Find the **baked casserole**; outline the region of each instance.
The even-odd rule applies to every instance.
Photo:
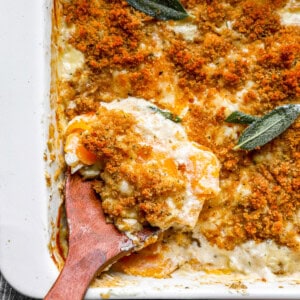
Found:
[[[118,229],[133,238],[135,232],[146,226],[158,227],[163,231],[156,242],[118,261],[106,272],[116,272],[139,276],[165,278],[180,270],[199,271],[220,276],[250,276],[264,280],[300,274],[300,121],[297,117],[289,127],[267,143],[248,149],[237,146],[240,137],[250,123],[229,122],[227,117],[238,111],[253,118],[254,122],[280,107],[298,107],[300,100],[300,1],[270,0],[181,0],[187,17],[177,20],[163,20],[140,11],[124,0],[55,0],[53,14],[51,104],[56,113],[55,125],[50,125],[49,160],[61,161],[54,180],[63,174],[67,165],[73,173],[77,172],[87,180],[94,180],[94,187],[109,222],[113,222]],[[61,267],[67,252],[67,233],[62,206],[58,234],[52,249],[57,265]],[[63,147],[63,154],[57,154],[52,149]]]

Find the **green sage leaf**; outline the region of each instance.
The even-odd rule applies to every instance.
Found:
[[[170,120],[176,123],[178,123],[182,121],[182,119],[178,116],[174,114],[167,110],[163,110],[158,108],[154,106],[149,106],[149,108],[155,112],[157,112],[164,116],[165,118]]]
[[[138,10],[143,12],[148,15],[160,20],[179,20],[188,17],[188,14],[182,5],[178,0],[126,0],[131,6]]]
[[[239,111],[236,111],[232,113],[225,119],[225,121],[230,123],[245,124],[250,124],[258,120],[260,118],[258,117],[249,115]]]
[[[257,147],[262,146],[272,140],[286,130],[296,119],[300,114],[300,104],[291,104],[289,105],[284,105],[276,108],[264,116],[253,122],[242,134],[239,139],[237,146],[234,147],[235,151],[237,149],[253,150]]]

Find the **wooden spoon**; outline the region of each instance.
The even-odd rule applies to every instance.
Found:
[[[69,228],[69,249],[65,265],[56,281],[44,299],[47,300],[72,300],[83,299],[87,289],[96,272],[101,272],[108,266],[120,258],[133,251],[135,248],[134,242],[124,234],[119,232],[113,224],[106,223],[104,214],[99,200],[92,187],[92,181],[84,181],[81,176],[67,174],[65,192],[65,202],[68,226]],[[157,234],[158,231],[144,230],[137,235],[141,243],[143,243],[152,236]]]

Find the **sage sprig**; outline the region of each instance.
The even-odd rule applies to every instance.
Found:
[[[238,149],[251,150],[264,145],[278,136],[286,130],[296,119],[300,114],[300,104],[288,104],[290,105],[285,105],[275,108],[274,110],[259,118],[254,116],[251,122],[249,115],[246,115],[240,112],[235,112],[230,115],[226,120],[227,122],[240,123],[240,119],[243,117],[248,116],[244,119],[243,124],[248,124],[244,122],[249,122],[250,125],[244,131],[240,137],[237,145],[232,149],[236,150]]]
[[[168,119],[176,123],[178,123],[182,121],[182,119],[178,116],[174,114],[167,110],[163,110],[158,108],[154,106],[149,106],[149,108],[155,112],[158,112],[159,113],[167,119]]]
[[[259,119],[259,117],[249,115],[239,111],[235,111],[227,117],[225,121],[231,123],[244,124],[248,124],[248,125]]]
[[[188,17],[188,14],[182,5],[178,0],[126,0],[128,4],[129,4],[136,9],[143,12],[148,15],[160,20],[180,20]]]

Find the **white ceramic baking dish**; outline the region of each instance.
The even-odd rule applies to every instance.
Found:
[[[48,246],[52,228],[51,222],[55,220],[60,199],[54,188],[51,192],[52,200],[46,186],[45,175],[46,166],[44,155],[46,147],[48,124],[51,115],[49,107],[50,67],[51,0],[30,0],[0,1],[0,67],[0,139],[1,143],[0,156],[0,257],[1,271],[12,286],[25,295],[41,298],[46,294],[58,275],[58,271],[50,256]],[[108,275],[103,282],[97,281],[100,287],[88,289],[87,299],[97,299],[102,297],[119,298],[198,298],[215,298],[224,299],[243,298],[247,299],[260,298],[283,298],[298,299],[300,294],[300,283],[295,280],[287,280],[279,282],[253,282],[217,276],[213,277],[200,273],[181,272],[168,279],[155,279],[124,276],[116,280]]]

